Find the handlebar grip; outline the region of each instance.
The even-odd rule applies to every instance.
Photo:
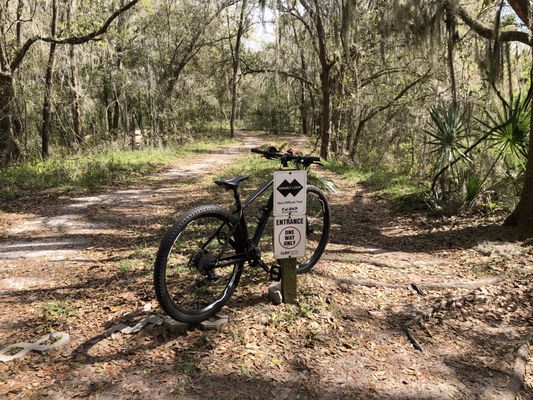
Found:
[[[250,148],[252,153],[260,154],[264,156],[269,159],[282,159],[285,163],[289,161],[293,161],[304,164],[304,165],[308,166],[313,163],[320,162],[322,158],[311,156],[297,156],[290,153],[283,154],[279,153],[275,147],[269,147],[268,150],[263,150],[259,148]]]

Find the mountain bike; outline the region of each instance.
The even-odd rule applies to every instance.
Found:
[[[154,267],[154,285],[157,298],[164,311],[173,318],[180,321],[194,324],[202,322],[217,313],[229,299],[235,290],[246,262],[251,267],[262,267],[273,280],[281,280],[280,266],[276,264],[268,265],[262,256],[260,241],[265,232],[273,207],[273,192],[260,210],[257,224],[251,236],[247,220],[249,206],[257,200],[264,192],[267,196],[273,185],[273,178],[266,182],[242,202],[239,193],[239,186],[250,177],[240,176],[232,179],[214,181],[217,185],[233,193],[235,208],[231,213],[216,205],[204,205],[191,209],[175,222],[162,239],[157,255]],[[297,273],[308,272],[319,260],[327,244],[330,230],[330,209],[326,196],[315,186],[307,185],[306,250],[297,267]],[[290,150],[284,153],[273,147],[266,149],[255,148],[250,150],[267,158],[280,160],[282,166],[287,168],[290,164],[300,169],[309,169],[311,165],[320,163],[320,157],[294,155]]]

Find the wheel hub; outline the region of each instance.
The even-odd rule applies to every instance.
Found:
[[[208,251],[204,249],[200,249],[194,253],[190,258],[188,264],[189,268],[195,269],[201,273],[201,274],[208,275],[212,272],[212,268],[216,260],[216,256]]]

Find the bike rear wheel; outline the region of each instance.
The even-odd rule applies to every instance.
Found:
[[[244,251],[242,241],[236,237],[235,218],[218,206],[201,206],[190,211],[175,223],[163,238],[154,264],[154,284],[157,298],[164,311],[174,319],[188,323],[199,323],[216,314],[231,297],[239,281],[242,272],[243,262],[237,262],[231,265],[213,268],[214,264],[221,258],[233,257]]]

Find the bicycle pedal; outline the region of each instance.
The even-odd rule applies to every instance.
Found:
[[[274,281],[281,281],[281,270],[280,266],[276,265],[272,265],[274,266],[271,266],[270,271],[269,270],[270,279]]]

